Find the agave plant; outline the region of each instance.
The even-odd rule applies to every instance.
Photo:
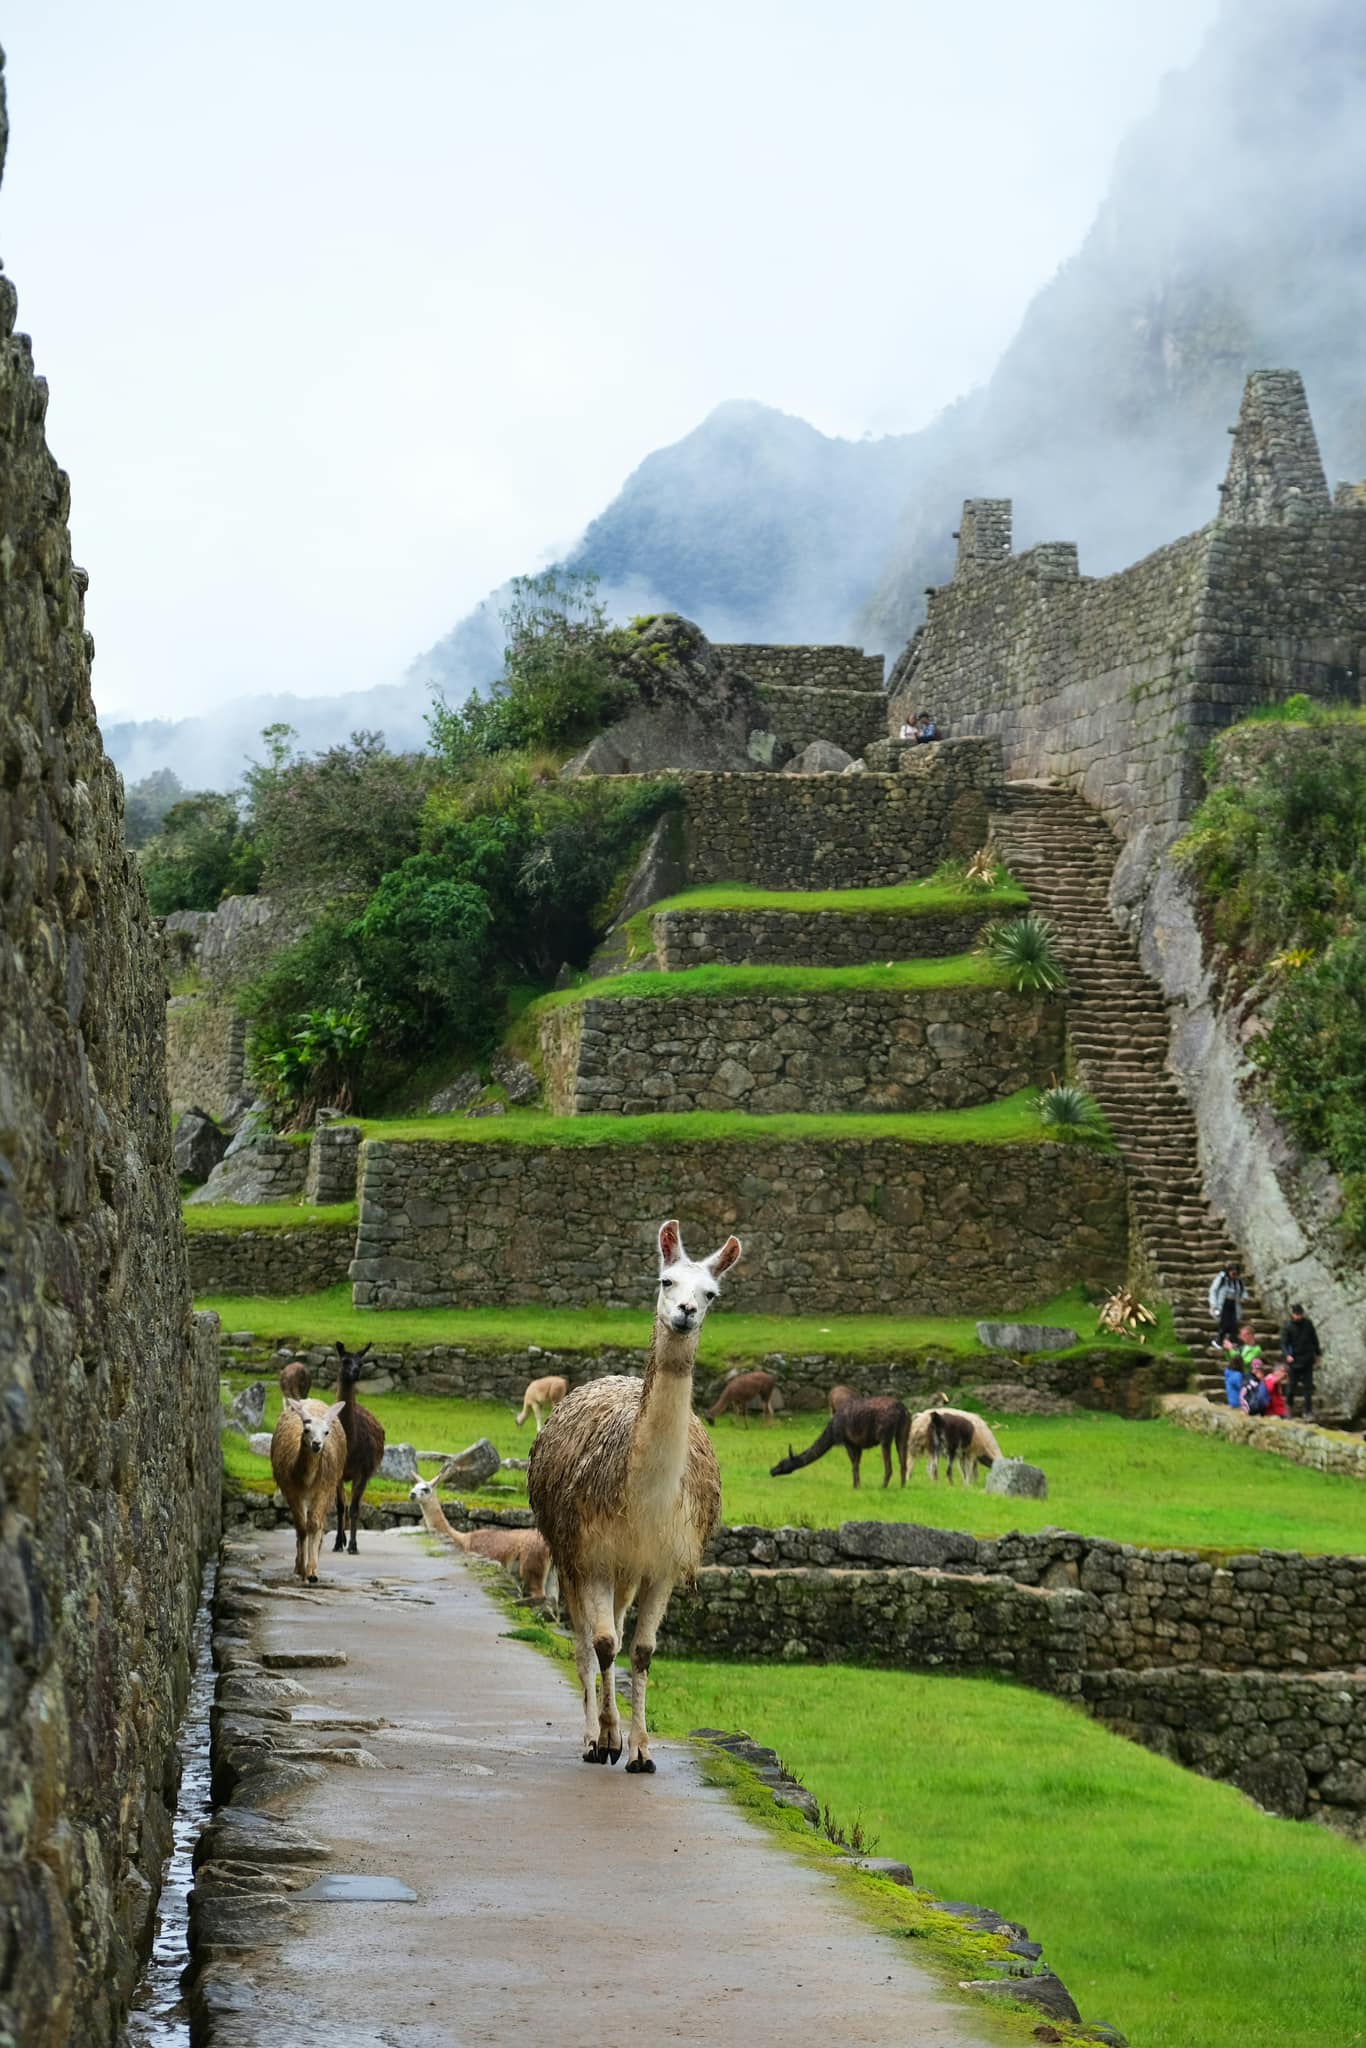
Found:
[[[1004,969],[1011,984],[1019,992],[1056,992],[1065,986],[1065,974],[1057,952],[1055,931],[1047,921],[1027,915],[992,925],[983,934],[983,945],[994,963]]]
[[[1112,1293],[1101,1306],[1098,1313],[1097,1329],[1137,1340],[1140,1344],[1146,1342],[1146,1333],[1139,1325],[1156,1326],[1157,1316],[1141,1303],[1136,1293],[1126,1286]]]
[[[1038,1102],[1040,1122],[1056,1135],[1063,1138],[1093,1134],[1100,1126],[1100,1111],[1093,1098],[1077,1085],[1055,1082],[1049,1087],[1041,1091]]]
[[[999,864],[994,846],[990,842],[973,855],[966,868],[964,879],[967,885],[987,889],[994,887],[998,878]]]

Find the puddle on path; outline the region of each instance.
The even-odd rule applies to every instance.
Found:
[[[211,1562],[205,1569],[199,1607],[192,1634],[193,1669],[190,1692],[178,1740],[182,1772],[173,1830],[173,1845],[164,1870],[153,1949],[132,2004],[124,2038],[126,2048],[189,2048],[189,2016],[180,1995],[180,1977],[188,1962],[187,1933],[193,1850],[211,1811],[209,1715],[214,1693],[214,1673],[211,1659],[212,1603],[216,1565]]]

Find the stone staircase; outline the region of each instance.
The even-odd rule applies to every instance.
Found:
[[[992,820],[996,842],[1038,914],[1055,925],[1068,978],[1070,1036],[1081,1079],[1103,1108],[1123,1154],[1129,1181],[1134,1228],[1153,1278],[1172,1302],[1177,1333],[1201,1359],[1202,1386],[1223,1392],[1208,1346],[1214,1334],[1207,1299],[1211,1277],[1232,1257],[1248,1268],[1205,1196],[1192,1111],[1166,1066],[1169,1024],[1165,1000],[1110,915],[1107,896],[1118,847],[1104,820],[1074,793],[1056,784],[1006,783]],[[1273,1355],[1279,1332],[1251,1292],[1247,1316]]]

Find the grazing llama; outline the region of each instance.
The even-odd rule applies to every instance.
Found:
[[[553,1410],[531,1451],[529,1501],[551,1548],[572,1626],[585,1715],[585,1761],[616,1764],[623,1745],[615,1691],[615,1665],[627,1610],[635,1600],[638,1615],[632,1645],[632,1705],[627,1772],[652,1773],[645,1714],[648,1675],[659,1627],[675,1583],[693,1579],[720,1517],[721,1475],[705,1427],[691,1412],[698,1334],[725,1272],[742,1256],[735,1236],[700,1263],[686,1257],[676,1220],[658,1230],[660,1272],[653,1337],[643,1381],[616,1375],[584,1384]]]
[[[295,1575],[308,1583],[317,1582],[319,1553],[326,1526],[329,1505],[346,1461],[346,1441],[341,1423],[342,1405],[305,1404],[287,1397],[271,1438],[270,1456],[273,1475],[289,1510],[296,1534]]]
[[[854,1390],[842,1384],[837,1384],[830,1389],[828,1397],[828,1411],[833,1414],[843,1405],[855,1397]]]
[[[376,1417],[356,1401],[355,1391],[362,1372],[362,1363],[372,1347],[368,1342],[359,1353],[351,1354],[338,1339],[339,1369],[338,1393],[347,1446],[345,1467],[336,1488],[337,1532],[333,1550],[357,1554],[357,1529],[362,1498],[368,1483],[380,1466],[385,1446],[385,1430]],[[347,1509],[345,1483],[350,1481],[349,1544],[346,1535]]]
[[[521,1410],[514,1419],[517,1427],[521,1428],[530,1412],[534,1420],[535,1432],[539,1434],[541,1427],[541,1408],[551,1409],[568,1394],[569,1388],[567,1378],[551,1375],[532,1380],[525,1388]]]
[[[771,1424],[774,1419],[773,1399],[778,1385],[777,1375],[763,1370],[735,1374],[727,1380],[713,1405],[707,1410],[704,1418],[709,1425],[720,1414],[733,1410],[740,1416],[746,1427],[750,1402],[757,1399],[761,1404],[761,1411],[767,1423]]]
[[[950,1486],[953,1481],[953,1467],[956,1459],[965,1486],[974,1485],[978,1463],[990,1467],[1003,1456],[991,1429],[981,1417],[969,1411],[938,1408],[930,1411],[930,1470],[932,1479],[937,1481],[940,1456],[947,1455],[946,1479]]]
[[[812,1464],[838,1445],[845,1447],[851,1461],[853,1486],[857,1490],[860,1484],[860,1462],[863,1451],[877,1445],[882,1451],[884,1466],[884,1489],[891,1483],[893,1443],[898,1451],[902,1486],[906,1484],[910,1419],[904,1405],[893,1396],[850,1397],[841,1403],[816,1442],[798,1455],[789,1444],[789,1455],[772,1468],[770,1476],[783,1476]]]
[[[524,1593],[532,1600],[548,1600],[547,1577],[553,1574],[549,1549],[538,1529],[481,1528],[465,1532],[454,1529],[442,1510],[434,1482],[420,1479],[410,1490],[410,1498],[417,1503],[428,1531],[462,1551],[494,1561],[517,1573]]]

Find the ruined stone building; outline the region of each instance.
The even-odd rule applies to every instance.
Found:
[[[83,628],[84,572],[71,564],[68,485],[44,442],[45,383],[35,374],[28,337],[15,333],[16,289],[0,277],[0,1815],[0,2042],[30,2048],[113,2042],[151,1927],[174,1794],[174,1735],[188,1686],[190,1632],[204,1560],[217,1527],[220,1461],[213,1319],[192,1319],[164,1074],[165,968],[139,879],[123,844],[121,791],[97,730],[90,689],[91,643]],[[7,131],[0,97],[0,167]]]

